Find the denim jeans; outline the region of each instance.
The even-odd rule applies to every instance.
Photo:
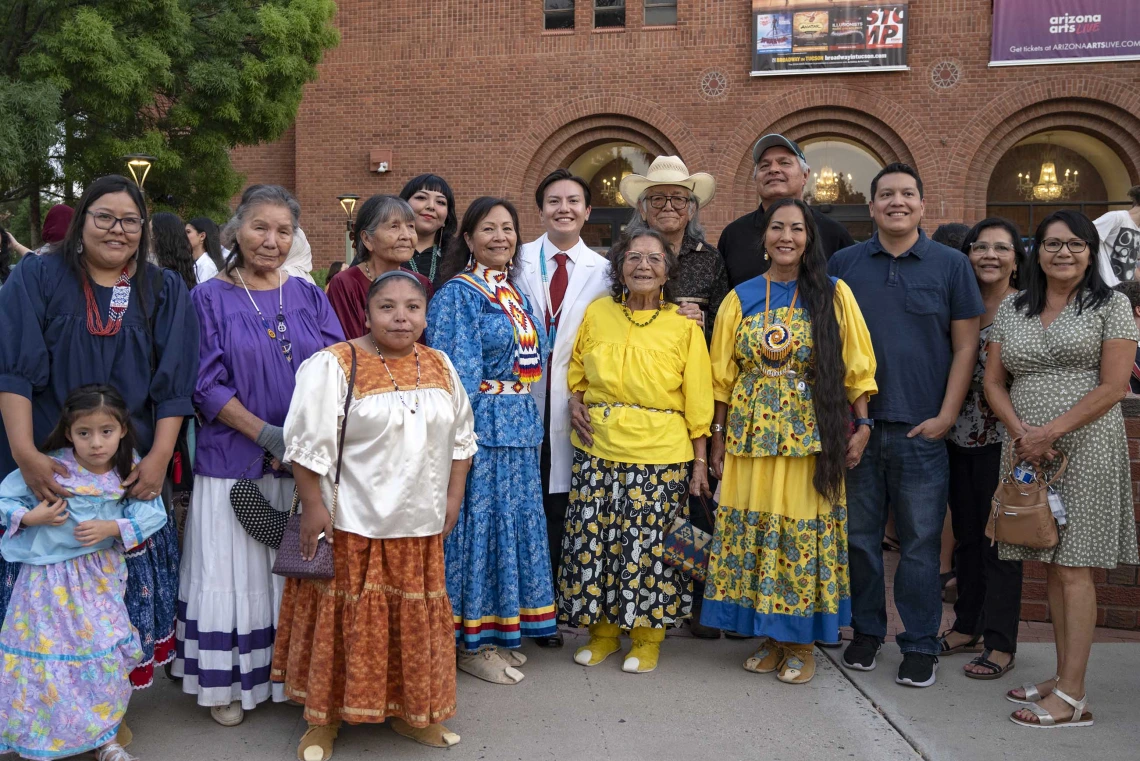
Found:
[[[901,651],[939,655],[938,635],[942,614],[941,586],[939,577],[940,541],[947,506],[949,471],[946,443],[918,437],[906,438],[912,424],[876,421],[860,464],[848,472],[846,486],[848,513],[850,578],[852,597],[852,625],[856,633],[886,637],[886,609],[882,542],[890,504],[901,549],[893,587],[895,603],[905,629],[895,637]]]

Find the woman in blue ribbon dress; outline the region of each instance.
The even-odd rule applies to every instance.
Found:
[[[431,302],[426,335],[429,345],[449,355],[471,399],[479,445],[468,480],[466,495],[458,523],[445,542],[447,589],[454,609],[459,669],[496,684],[513,684],[521,681],[525,657],[515,651],[522,637],[547,637],[557,632],[538,456],[544,432],[538,410],[528,390],[531,383],[545,382],[542,371],[543,337],[528,302],[513,285],[509,274],[520,243],[516,208],[505,200],[481,197],[470,204],[444,263],[444,275],[458,273],[442,286]]]

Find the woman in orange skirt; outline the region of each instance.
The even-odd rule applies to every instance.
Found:
[[[451,605],[446,592],[443,537],[457,521],[471,458],[476,450],[473,414],[466,394],[447,355],[416,344],[425,326],[426,296],[422,285],[408,273],[393,271],[376,278],[368,293],[367,335],[316,353],[297,370],[297,385],[285,425],[286,461],[292,464],[302,505],[301,551],[307,558],[315,555],[319,534],[332,543],[335,573],[333,580],[288,580],[281,607],[271,680],[283,683],[286,697],[304,704],[308,728],[297,751],[301,761],[329,760],[340,725],[388,721],[396,732],[432,747],[450,747],[460,740],[441,723],[456,712],[455,651]],[[352,400],[343,416],[356,350]],[[333,488],[338,463],[341,471],[338,490]]]

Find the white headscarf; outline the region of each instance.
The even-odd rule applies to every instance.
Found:
[[[299,226],[294,232],[292,244],[282,268],[286,274],[295,277],[299,277],[315,284],[311,274],[312,264],[312,256],[311,247],[303,230]]]

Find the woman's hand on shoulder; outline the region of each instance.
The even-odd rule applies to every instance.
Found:
[[[70,492],[58,483],[55,478],[56,474],[67,477],[71,475],[67,468],[61,463],[41,452],[33,451],[25,455],[19,454],[13,455],[28,487],[38,499],[46,500],[58,497],[66,498],[72,496]]]
[[[703,328],[704,326],[704,314],[699,305],[692,302],[685,302],[678,305],[677,311],[679,315],[695,321]]]
[[[141,460],[128,477],[123,482],[123,486],[127,488],[130,496],[136,499],[149,501],[155,499],[161,494],[169,458],[163,458],[154,451]]]

